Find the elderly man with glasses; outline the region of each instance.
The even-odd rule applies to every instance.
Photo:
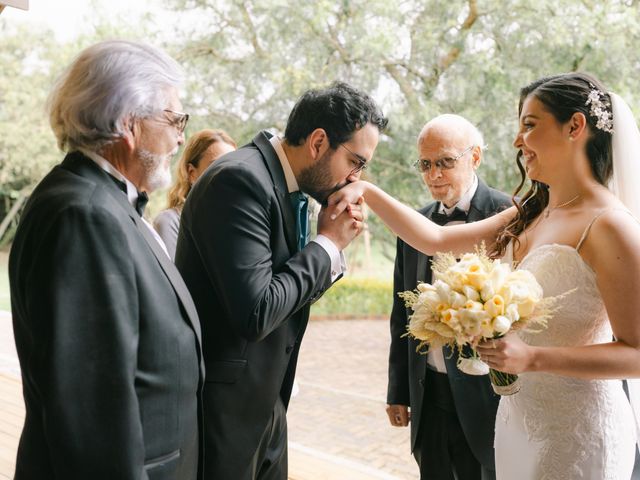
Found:
[[[68,154],[37,186],[23,212],[10,255],[9,270],[15,339],[22,372],[26,416],[17,456],[15,479],[98,480],[102,479],[197,480],[199,469],[201,396],[204,374],[197,314],[189,292],[151,225],[141,216],[147,193],[170,184],[169,161],[183,142],[187,120],[178,97],[181,71],[175,61],[159,50],[141,43],[109,40],[83,50],[55,85],[49,100],[50,122],[60,148]]]
[[[344,83],[335,83],[327,88],[305,92],[290,113],[283,139],[262,131],[247,145],[218,159],[195,184],[184,206],[176,253],[176,263],[192,293],[202,323],[203,347],[207,373],[204,395],[205,443],[205,478],[211,480],[287,480],[287,434],[286,409],[290,398],[300,346],[309,316],[310,305],[342,275],[341,252],[362,229],[362,214],[356,205],[331,221],[332,209],[325,206],[320,212],[316,235],[310,242],[306,204],[308,194],[323,205],[331,193],[359,177],[362,170],[371,160],[387,120],[370,97]]]
[[[495,416],[499,397],[493,393],[488,376],[468,376],[456,368],[458,353],[446,347],[432,350],[426,355],[416,352],[417,343],[405,336],[409,313],[396,292],[415,289],[418,281],[432,282],[431,259],[398,239],[394,278],[393,308],[390,321],[391,333],[387,411],[391,424],[398,427],[411,426],[411,448],[420,469],[420,478],[424,480],[452,480],[495,479],[493,443]],[[435,201],[420,210],[422,214],[443,225],[477,221],[495,214],[512,204],[508,196],[487,186],[475,173],[482,160],[484,142],[481,133],[468,120],[456,115],[446,114],[434,118],[424,126],[418,138],[419,159],[414,163]]]

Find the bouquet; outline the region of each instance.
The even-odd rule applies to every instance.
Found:
[[[423,347],[438,348],[446,345],[459,348],[460,353],[457,366],[463,372],[473,375],[489,374],[494,391],[501,395],[510,395],[519,391],[518,376],[494,370],[481,360],[475,349],[482,340],[499,338],[510,331],[526,328],[529,332],[546,326],[557,297],[543,298],[542,289],[533,275],[525,270],[512,270],[512,265],[488,258],[484,244],[473,253],[465,254],[459,261],[451,254],[437,254],[432,265],[434,284],[419,283],[416,290],[398,293],[413,311],[408,327],[408,335],[419,340],[418,351],[425,353]],[[462,353],[465,345],[470,347],[471,355],[465,358]]]

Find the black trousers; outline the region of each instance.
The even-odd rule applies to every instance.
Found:
[[[414,456],[419,466],[421,480],[482,480],[482,467],[471,451],[459,422],[447,375],[427,369],[425,380],[425,393],[420,423],[414,452]]]
[[[272,418],[264,432],[256,453],[253,459],[252,472],[252,480],[287,480],[288,476],[287,430],[286,414],[286,410],[279,395],[272,414]]]

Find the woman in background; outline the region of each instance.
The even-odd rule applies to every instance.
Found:
[[[206,129],[198,132],[189,138],[181,158],[178,164],[176,181],[168,193],[168,208],[157,215],[153,223],[154,227],[164,242],[171,259],[174,260],[181,213],[186,198],[192,186],[205,170],[217,159],[223,155],[236,149],[236,143],[225,131],[217,129]]]

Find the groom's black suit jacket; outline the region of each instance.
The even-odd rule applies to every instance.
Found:
[[[331,284],[330,258],[323,248],[313,241],[297,253],[296,222],[281,164],[266,132],[261,132],[247,145],[218,159],[194,185],[183,209],[175,261],[193,296],[202,323],[204,355],[207,373],[204,396],[205,430],[205,470],[207,478],[221,480],[244,478],[258,447],[258,443],[270,420],[278,397],[287,407],[292,387],[299,348],[308,320],[310,303],[316,300]]]
[[[23,213],[11,251],[9,265],[14,333],[21,367],[26,416],[18,451],[15,479],[20,480],[126,480],[195,480],[198,474],[199,404],[204,375],[200,349],[200,329],[194,304],[179,273],[113,179],[92,161],[79,153],[72,153],[49,173],[35,189]]]
[[[390,320],[391,336],[391,344],[389,362],[388,404],[409,405],[411,410],[411,443],[412,451],[416,446],[416,439],[422,416],[424,393],[430,386],[425,383],[426,355],[416,352],[417,342],[404,336],[411,311],[406,308],[402,299],[397,296],[397,292],[415,289],[418,281],[432,283],[431,257],[425,255],[398,239],[394,278],[394,302]],[[477,459],[486,467],[494,471],[494,460],[493,443],[496,411],[499,397],[492,391],[488,376],[473,376],[464,374],[457,368],[456,363],[458,358],[457,351],[451,355],[451,350],[444,346],[444,356],[449,380],[456,407],[457,414],[468,443]],[[478,187],[472,199],[468,214],[467,223],[478,221],[498,213],[511,205],[511,199],[503,193],[488,187],[482,180],[478,179]],[[439,207],[439,202],[434,202],[419,211],[428,218]],[[429,428],[429,424],[422,427]]]

